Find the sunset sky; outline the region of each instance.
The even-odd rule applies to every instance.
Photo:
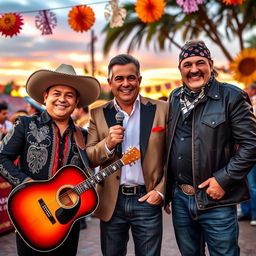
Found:
[[[20,33],[12,38],[1,36],[0,43],[1,54],[0,55],[0,84],[6,84],[7,82],[14,81],[19,85],[24,85],[29,75],[34,71],[40,69],[47,69],[54,70],[62,63],[72,64],[79,75],[84,74],[84,64],[90,69],[90,49],[89,45],[91,35],[90,31],[82,33],[75,32],[69,27],[68,20],[68,14],[72,6],[86,4],[90,6],[95,12],[96,21],[92,28],[97,38],[95,45],[95,58],[97,69],[101,74],[96,73],[96,76],[103,85],[107,83],[106,77],[107,65],[111,57],[115,55],[126,51],[126,46],[119,49],[113,48],[107,56],[103,56],[102,51],[102,44],[104,37],[102,30],[107,23],[104,17],[104,8],[108,1],[100,0],[68,0],[64,1],[56,0],[47,1],[31,0],[0,0],[0,14],[12,12],[21,13],[24,19],[24,24]],[[176,67],[179,50],[174,46],[171,51],[160,52],[156,53],[153,49],[149,49],[142,47],[131,54],[137,57],[141,64],[142,74],[142,86],[154,85],[168,83],[181,78]],[[39,10],[51,9],[57,8],[51,11],[55,13],[58,21],[57,25],[52,35],[41,35],[41,31],[35,27],[35,17]],[[227,61],[222,54],[208,39],[201,38],[205,40],[208,46],[212,51],[212,55],[217,66],[228,65]],[[57,9],[62,7],[68,7],[70,8]],[[121,3],[128,2],[122,0]]]

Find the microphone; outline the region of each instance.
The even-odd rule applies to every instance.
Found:
[[[123,125],[123,121],[125,117],[124,113],[120,111],[116,113],[115,117],[116,121],[116,125],[124,126]],[[116,150],[119,158],[123,157],[122,156],[122,147],[121,143],[118,143],[116,146]]]
[[[123,120],[125,117],[124,113],[120,111],[116,113],[115,117],[116,121],[116,125],[124,126],[123,125]]]

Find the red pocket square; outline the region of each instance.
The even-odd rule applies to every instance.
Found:
[[[152,128],[152,132],[156,132],[164,130],[164,128],[165,127],[160,126]]]

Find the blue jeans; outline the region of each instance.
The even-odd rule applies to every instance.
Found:
[[[146,202],[138,202],[138,199],[145,194],[131,195],[123,195],[120,191],[119,193],[117,203],[112,218],[107,222],[100,221],[101,239],[101,248],[103,256],[124,256],[127,252],[127,245],[129,238],[129,231],[130,227],[135,246],[135,255],[140,256],[160,256],[162,236],[162,211],[160,205],[152,205]]]
[[[229,206],[214,208],[207,210],[198,210],[196,204],[194,196],[185,195],[180,188],[176,185],[174,189],[174,195],[172,203],[172,212],[174,229],[177,243],[182,256],[196,256],[200,255],[200,249],[202,234],[203,234],[205,242],[207,243],[208,249],[211,256],[238,256],[240,251],[238,244],[238,237],[239,229],[237,221],[236,206]]]
[[[249,173],[247,177],[248,179],[249,187],[251,198],[251,200],[247,202],[241,203],[241,210],[242,214],[247,216],[256,217],[256,164]]]

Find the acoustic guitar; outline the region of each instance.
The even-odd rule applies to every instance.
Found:
[[[23,183],[13,189],[8,198],[8,212],[11,220],[16,230],[27,244],[34,249],[38,251],[50,251],[60,246],[66,239],[74,222],[94,212],[98,205],[98,197],[95,186],[124,165],[131,164],[140,158],[140,151],[136,148],[132,148],[119,159],[109,166],[89,178],[79,167],[71,165],[67,165],[63,167],[50,179],[46,181],[33,181]]]

